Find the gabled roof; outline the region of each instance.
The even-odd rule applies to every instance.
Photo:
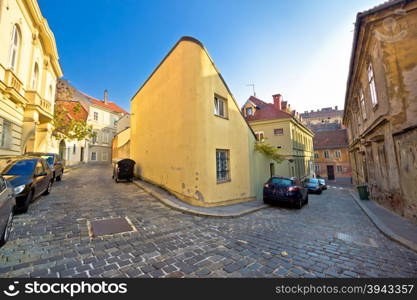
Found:
[[[88,95],[83,92],[79,91],[81,94],[88,98],[89,102],[94,105],[102,107],[112,111],[124,114],[128,114],[128,112],[123,109],[113,102],[110,102],[110,101],[106,103],[103,101],[92,97]]]
[[[347,129],[340,129],[338,130],[331,130],[321,131],[315,132],[315,137],[314,135],[313,141],[314,149],[318,149],[339,148],[348,147],[348,142]]]
[[[350,61],[349,66],[348,77],[346,86],[345,99],[344,108],[345,106],[344,112],[343,119],[345,119],[347,111],[346,107],[348,102],[350,87],[354,70],[355,63],[356,61],[356,57],[355,53],[358,46],[358,41],[361,27],[362,23],[362,19],[372,14],[391,8],[395,6],[409,3],[412,0],[389,0],[368,10],[361,12],[357,13],[356,19],[352,47]]]
[[[131,102],[136,96],[143,88],[165,61],[177,47],[181,42],[188,41],[196,44],[200,46],[209,59],[212,65],[220,79],[221,80],[232,99],[234,104],[240,113],[241,111],[236,100],[227,84],[213,60],[205,47],[202,42],[195,38],[190,36],[182,36],[178,41],[171,49],[154,70],[141,86],[131,99]],[[243,119],[255,138],[257,138],[253,130],[250,126],[248,122],[241,112],[241,114]]]
[[[256,110],[252,116],[247,116],[246,118],[249,122],[254,121],[268,120],[277,119],[288,118],[292,118],[294,117],[290,114],[286,112],[281,110],[277,110],[272,103],[267,103],[253,96],[251,96],[247,101],[251,102],[256,106]]]

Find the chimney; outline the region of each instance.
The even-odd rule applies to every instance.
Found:
[[[108,104],[108,91],[107,88],[104,92],[104,104]]]
[[[276,95],[272,95],[274,103],[273,106],[274,104],[275,109],[279,111],[281,110],[282,96],[281,94],[274,94]]]
[[[337,111],[338,110],[338,106],[335,106],[335,110]]]

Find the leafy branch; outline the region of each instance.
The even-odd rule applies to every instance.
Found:
[[[278,163],[279,165],[284,159],[284,157],[278,153],[278,149],[271,145],[262,141],[263,142],[258,141],[255,143],[254,150],[262,154],[268,158]]]

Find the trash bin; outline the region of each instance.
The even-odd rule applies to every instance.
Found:
[[[134,176],[134,167],[135,163],[133,160],[129,159],[116,159],[112,161],[113,165],[113,174],[112,178],[117,182],[121,180],[123,180],[132,181],[132,180]]]
[[[360,199],[363,200],[369,200],[369,195],[368,186],[366,185],[358,185],[357,187]]]

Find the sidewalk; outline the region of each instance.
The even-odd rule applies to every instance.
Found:
[[[162,203],[174,209],[182,212],[196,215],[203,216],[226,218],[232,218],[242,216],[246,214],[254,212],[264,208],[269,207],[261,201],[256,200],[248,202],[225,206],[215,207],[204,207],[194,206],[184,202],[180,200],[166,191],[152,184],[148,183],[144,181],[135,179],[133,182],[137,186],[158,199]]]
[[[416,225],[370,200],[360,200],[355,189],[348,189],[355,201],[381,232],[391,239],[416,252],[417,252],[417,225]]]

